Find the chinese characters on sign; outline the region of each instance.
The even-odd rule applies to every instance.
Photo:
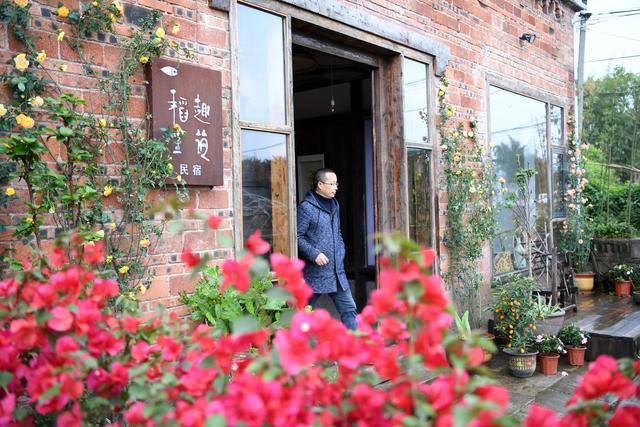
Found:
[[[169,148],[174,169],[189,186],[212,186],[223,185],[223,160],[221,94],[221,72],[182,63],[157,58],[152,64],[150,74],[150,94],[152,108],[153,134],[156,139],[162,137],[162,129],[182,129],[185,133],[181,140],[174,141]]]

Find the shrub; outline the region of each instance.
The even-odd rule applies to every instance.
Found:
[[[631,238],[637,236],[638,232],[635,227],[623,221],[621,221],[615,218],[596,217],[593,223],[594,237],[603,238]]]
[[[589,338],[589,334],[581,329],[575,324],[571,324],[563,327],[559,333],[558,336],[563,343],[568,346],[573,346],[577,347],[586,346]]]
[[[608,275],[615,283],[630,280],[633,274],[633,267],[627,264],[618,264],[613,267],[608,271]]]
[[[559,354],[564,352],[564,344],[558,337],[545,335],[537,335],[531,345],[532,348],[539,351],[542,354]]]

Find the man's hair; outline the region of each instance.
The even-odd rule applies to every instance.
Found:
[[[315,173],[313,181],[313,190],[317,189],[319,181],[320,182],[325,182],[326,178],[327,178],[327,174],[332,173],[336,174],[335,173],[334,171],[328,168],[319,168]]]

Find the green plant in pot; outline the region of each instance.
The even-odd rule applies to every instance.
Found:
[[[537,351],[531,350],[528,346],[536,329],[535,322],[535,307],[532,295],[536,283],[530,278],[517,275],[511,275],[506,282],[497,284],[493,293],[493,303],[491,307],[493,311],[496,332],[505,343],[502,350],[506,354],[510,374],[519,377],[527,377],[534,374],[536,367],[536,357]]]
[[[575,366],[581,366],[584,364],[585,354],[587,347],[588,341],[590,337],[588,333],[576,325],[574,323],[563,327],[558,336],[565,345],[568,354],[569,364]]]
[[[534,301],[536,323],[535,324],[538,335],[539,334],[551,336],[556,336],[562,327],[564,322],[565,312],[558,304],[552,304],[551,300],[542,295],[538,294]]]
[[[627,264],[618,264],[611,268],[608,273],[609,276],[615,284],[615,290],[617,296],[630,296],[631,292],[631,279],[633,272],[633,267]]]
[[[557,374],[557,370],[560,354],[564,353],[564,345],[561,339],[555,336],[542,334],[538,334],[531,345],[531,347],[539,352],[540,366],[541,372],[546,375],[553,375]]]

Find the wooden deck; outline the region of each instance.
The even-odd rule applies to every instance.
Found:
[[[565,324],[574,323],[591,334],[591,338],[586,355],[587,360],[594,360],[598,355],[608,354],[617,358],[624,357],[633,357],[640,348],[640,305],[633,304],[629,297],[619,297],[603,294],[581,295],[577,297],[578,307],[577,312],[569,311],[565,319]]]

